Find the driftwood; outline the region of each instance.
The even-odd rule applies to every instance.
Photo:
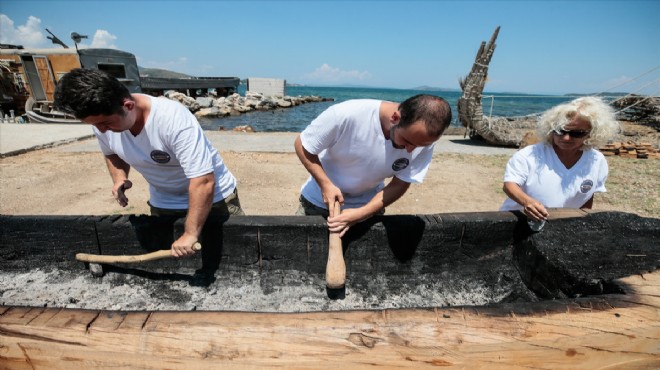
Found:
[[[488,43],[482,42],[469,75],[459,81],[463,93],[458,103],[459,120],[466,129],[471,139],[483,139],[490,144],[508,146],[519,146],[524,134],[534,129],[536,121],[535,117],[485,117],[483,113],[482,100],[483,89],[488,78],[488,67],[496,46],[495,42],[499,33],[500,27],[497,27]]]

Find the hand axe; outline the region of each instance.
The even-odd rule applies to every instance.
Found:
[[[76,260],[89,263],[90,270],[94,276],[102,276],[103,272],[100,264],[105,263],[137,263],[172,257],[170,248],[149,253],[137,255],[104,255],[81,253],[76,254]],[[192,245],[193,250],[197,251],[201,250],[202,246],[198,241]]]

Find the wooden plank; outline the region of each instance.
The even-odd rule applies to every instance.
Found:
[[[548,219],[551,220],[566,218],[579,217],[583,217],[589,215],[586,211],[581,209],[561,208],[549,208],[548,211],[549,215]]]
[[[102,312],[86,331],[81,325],[71,325],[57,309],[45,323],[34,320],[28,325],[8,322],[0,315],[0,344],[2,360],[10,364],[30,363],[36,367],[64,367],[68,369],[108,367],[198,369],[223,367],[346,368],[367,366],[425,368],[440,366],[456,367],[549,368],[582,368],[617,367],[654,368],[660,364],[660,272],[638,275],[619,280],[627,288],[626,295],[612,295],[589,299],[531,303],[524,309],[515,309],[521,305],[480,308],[427,309],[300,313],[197,312],[136,312],[114,316]],[[53,326],[55,321],[67,324],[60,329]]]
[[[84,332],[89,324],[98,316],[98,312],[94,310],[66,309],[58,311],[55,315],[45,322],[44,326],[48,327],[68,329],[75,331],[79,331]]]
[[[43,313],[48,310],[47,308],[37,307],[4,307],[4,311],[1,315],[3,323],[8,323],[22,325],[26,325],[28,324]],[[50,315],[50,311],[48,314]]]

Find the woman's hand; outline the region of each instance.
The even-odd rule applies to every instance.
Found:
[[[536,221],[546,220],[549,214],[545,207],[539,202],[534,199],[530,198],[528,202],[523,205],[523,213],[529,218]]]

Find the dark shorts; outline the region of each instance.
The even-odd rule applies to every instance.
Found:
[[[245,215],[241,207],[236,187],[232,193],[224,199],[214,203],[213,204],[208,217],[236,215]],[[167,216],[186,217],[188,209],[167,209],[155,207],[148,203],[150,207],[150,211],[152,216]]]
[[[329,210],[325,208],[319,207],[308,201],[302,194],[299,198],[299,205],[298,209],[294,215],[301,216],[320,215],[326,218],[329,216]]]
[[[301,195],[299,199],[299,205],[298,209],[294,215],[301,216],[320,215],[325,218],[329,217],[329,210],[325,208],[319,207],[308,201],[305,197]],[[386,214],[384,209],[376,214],[381,215]]]

